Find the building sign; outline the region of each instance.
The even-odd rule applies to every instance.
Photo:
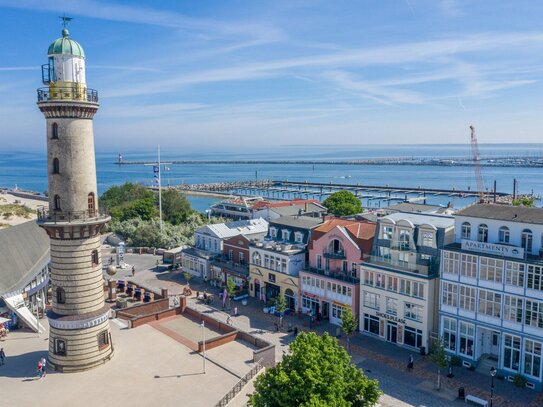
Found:
[[[524,259],[524,249],[520,247],[510,246],[506,245],[483,242],[474,241],[468,240],[461,240],[461,250],[474,251],[484,253],[508,257],[520,259]]]
[[[382,312],[377,312],[376,315],[385,319],[395,322],[403,324],[405,324],[405,320],[393,315],[389,314],[381,313]]]

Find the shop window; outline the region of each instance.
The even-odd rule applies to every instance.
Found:
[[[54,346],[54,351],[56,355],[65,356],[66,356],[66,341],[63,339],[55,339]]]
[[[65,291],[63,288],[59,287],[57,287],[56,291],[56,295],[57,303],[60,304],[64,304],[66,300]]]
[[[364,331],[377,335],[379,335],[379,318],[375,316],[367,314],[364,314]]]
[[[422,330],[417,329],[409,327],[410,326],[405,326],[404,331],[404,344],[413,347],[418,348],[422,347]]]

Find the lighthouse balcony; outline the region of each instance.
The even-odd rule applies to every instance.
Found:
[[[37,217],[38,223],[45,224],[63,224],[78,223],[76,224],[85,223],[104,223],[110,220],[110,216],[105,213],[101,213],[96,210],[70,211],[51,211],[45,208],[41,208],[37,210]]]
[[[52,85],[49,87],[37,89],[37,94],[38,102],[74,101],[84,101],[94,103],[98,103],[98,93],[96,90],[87,88],[82,84],[75,84],[70,86],[56,86]]]

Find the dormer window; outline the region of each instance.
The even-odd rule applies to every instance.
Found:
[[[295,232],[295,242],[300,243],[304,242],[303,241],[303,234],[300,232]]]
[[[286,230],[283,230],[282,233],[282,240],[287,241],[289,240],[290,236],[290,231]]]
[[[381,238],[385,240],[392,240],[393,230],[392,226],[383,226],[382,229],[382,233]]]
[[[399,232],[399,246],[400,250],[408,250],[410,245],[410,233],[408,230],[402,229]]]
[[[432,247],[433,245],[434,238],[434,234],[433,232],[423,231],[422,234],[422,244],[423,246]]]
[[[276,238],[277,236],[277,228],[273,227],[270,227],[269,229],[270,237],[272,238]]]

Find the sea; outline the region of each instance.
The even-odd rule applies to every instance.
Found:
[[[348,160],[394,157],[436,158],[459,157],[471,157],[470,144],[452,144],[448,145],[287,145],[270,147],[238,146],[223,148],[209,146],[198,148],[175,149],[162,146],[162,182],[164,186],[185,183],[208,183],[247,180],[280,180],[404,187],[415,188],[434,188],[468,190],[476,191],[476,180],[474,168],[468,167],[385,165],[235,164],[167,164],[173,160]],[[148,150],[142,151],[121,150],[120,151],[96,151],[98,193],[103,193],[108,187],[130,181],[149,185],[153,184],[153,167],[145,165],[116,165],[119,152],[126,161],[152,161],[157,159],[157,146],[150,146]],[[0,187],[44,192],[47,188],[46,151],[0,151]],[[513,193],[513,179],[517,180],[517,192],[543,195],[543,169],[537,168],[482,167],[485,188],[492,189],[495,179],[498,191]],[[543,156],[543,143],[531,144],[483,144],[479,146],[481,157],[502,156]],[[463,207],[476,199],[449,196],[428,197],[427,203],[445,205],[450,202],[456,207]],[[220,198],[189,196],[194,209],[203,211]],[[379,206],[385,202],[378,201]]]

